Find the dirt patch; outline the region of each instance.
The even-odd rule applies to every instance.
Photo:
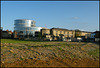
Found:
[[[66,59],[58,58],[50,58],[48,61],[38,60],[26,59],[22,61],[17,61],[13,63],[3,63],[2,62],[1,67],[99,67],[99,61],[95,61],[90,59],[85,58],[80,60],[81,59],[76,59],[64,58]]]
[[[1,63],[2,61],[1,66],[4,67],[99,67],[99,48],[98,44],[88,43],[82,42],[78,43],[80,42],[36,42],[30,43],[26,42],[28,43],[2,43],[1,50]]]

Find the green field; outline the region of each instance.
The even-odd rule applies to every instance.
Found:
[[[13,39],[1,39],[1,43],[33,43],[38,41],[27,40],[23,40]],[[39,40],[38,42],[40,42]]]
[[[1,43],[6,44],[4,43],[8,43],[11,44],[9,43],[15,44],[19,44],[17,43],[22,44],[29,44],[26,46],[36,46],[36,47],[40,46],[49,47],[54,46],[58,46],[62,45],[63,46],[67,46],[72,45],[70,43],[58,41],[39,41],[27,40],[22,40],[10,39],[1,39]]]
[[[41,41],[28,40],[24,40],[12,39],[1,39],[1,43],[33,43],[40,42],[38,43],[43,42],[56,42],[54,41],[43,41],[39,40]],[[58,42],[60,41],[55,41]]]

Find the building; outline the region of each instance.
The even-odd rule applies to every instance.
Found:
[[[90,41],[91,35],[92,32],[82,31],[77,29],[76,31],[75,29],[75,37],[77,40],[75,41],[80,41],[78,40],[84,41]],[[78,38],[79,38],[80,39],[78,39]]]
[[[62,40],[66,38],[74,38],[75,36],[75,31],[74,30],[70,30],[61,28],[52,28],[50,29],[41,29],[41,33],[43,37],[44,36],[46,39],[55,40]]]
[[[41,35],[45,37],[46,39],[59,40],[64,40],[62,41],[66,40],[64,41],[69,40],[75,41],[76,40],[77,42],[77,38],[80,38],[84,40],[89,40],[91,36],[91,34],[92,32],[83,31],[77,30],[71,30],[60,28],[53,28],[49,29],[41,29]]]
[[[84,36],[86,38],[90,38],[91,37],[91,33],[93,32],[81,31],[81,36]]]
[[[4,31],[2,31],[1,34],[1,38],[13,38],[13,32],[8,30]]]
[[[96,31],[94,32],[95,34],[95,38],[100,38],[100,31]]]
[[[75,35],[75,31],[74,30],[70,30],[61,28],[51,28],[51,30],[50,30],[52,35],[56,36],[60,36],[63,35],[65,37],[73,37],[74,39]]]
[[[3,27],[0,27],[0,30],[3,30]]]
[[[94,39],[95,37],[95,33],[93,32],[92,31],[91,36],[92,37],[89,37]]]
[[[13,38],[18,38],[17,32],[15,30],[13,33],[13,36],[14,34]]]
[[[8,32],[6,31],[2,31],[2,38],[8,38],[9,36]]]
[[[100,31],[96,31],[94,32],[95,34],[95,42],[100,42]]]
[[[15,34],[13,35],[18,35],[13,37],[16,38],[25,38],[34,37],[35,35],[36,30],[37,31],[41,32],[39,31],[44,27],[36,27],[35,24],[36,22],[34,20],[22,19],[19,19],[15,20],[14,26],[15,24],[14,30]]]
[[[13,32],[8,30],[5,30],[5,32],[1,26],[0,28],[0,38],[7,38],[5,39],[11,38],[9,39],[13,38]]]
[[[71,39],[75,37],[75,31],[74,30],[70,30],[61,28],[51,28],[50,31],[51,35],[52,35],[54,40],[64,40],[67,39],[65,40]]]
[[[45,35],[49,35],[50,33],[50,29],[41,29],[41,32],[42,36]]]
[[[0,28],[0,40],[2,37],[2,32],[3,28],[1,26]]]

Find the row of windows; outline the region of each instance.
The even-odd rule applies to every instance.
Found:
[[[32,31],[17,31],[19,35],[20,33],[24,35],[29,34],[27,35],[31,34],[32,35],[36,32]]]
[[[36,31],[40,31],[41,28],[36,28],[24,27],[19,27],[21,28],[15,27],[14,30],[31,30]]]
[[[17,26],[20,27],[34,27],[36,25],[32,24],[33,25],[29,24],[15,24],[16,28]]]
[[[67,33],[69,34],[64,34],[67,35],[73,35],[71,34]],[[57,32],[56,35],[59,35]],[[60,34],[61,34],[61,33],[60,32]]]
[[[64,30],[64,35],[65,34],[69,34],[69,32],[65,32]],[[63,31],[60,31],[60,35],[61,33],[62,35]],[[55,32],[58,33],[58,31]],[[73,32],[72,33],[73,35]]]
[[[72,31],[71,34],[69,33],[71,32],[64,31],[56,31],[56,36],[60,35],[59,34],[63,34],[69,36],[70,35],[73,35],[73,33]],[[58,33],[58,32],[59,32],[60,33]]]
[[[35,24],[35,22],[28,20],[17,20],[16,19],[15,24],[20,23],[32,24]]]
[[[71,34],[66,34],[68,35],[63,35],[68,37],[70,37],[68,36],[73,37],[73,35]],[[58,32],[57,34],[56,32],[56,36],[59,36]]]

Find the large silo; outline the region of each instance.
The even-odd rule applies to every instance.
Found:
[[[15,24],[14,31],[17,32],[18,37],[25,37],[26,35],[30,35],[35,36],[35,31],[39,31],[43,28],[41,27],[36,27],[35,24],[36,22],[34,20],[23,19],[19,19],[15,20],[14,26]]]

